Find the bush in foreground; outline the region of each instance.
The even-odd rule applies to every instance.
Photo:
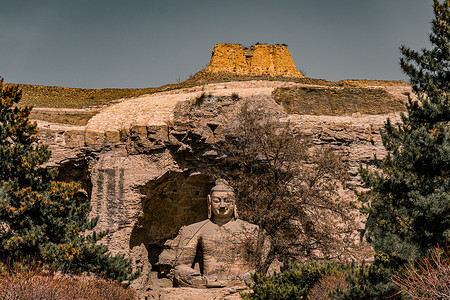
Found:
[[[249,300],[260,299],[270,300],[275,299],[280,300],[287,299],[304,299],[313,293],[316,299],[326,299],[328,296],[328,290],[323,290],[320,292],[315,288],[317,284],[322,285],[326,284],[325,281],[335,281],[336,285],[332,285],[330,291],[336,288],[337,284],[343,281],[342,278],[346,265],[333,261],[320,263],[316,262],[312,263],[291,263],[286,270],[269,276],[258,274],[253,275],[254,282],[249,286],[253,292],[242,294],[243,299]]]
[[[14,263],[3,269],[0,275],[0,299],[7,300],[70,300],[75,299],[94,300],[102,300],[117,299],[130,300],[135,299],[135,293],[132,289],[127,289],[115,281],[103,279],[93,276],[88,276],[84,275],[80,276],[64,274],[60,272],[42,271],[39,265]]]
[[[394,274],[392,281],[399,287],[403,294],[409,295],[412,299],[450,299],[450,247],[443,250],[439,248],[429,250],[427,254],[420,258],[407,264],[402,270]]]

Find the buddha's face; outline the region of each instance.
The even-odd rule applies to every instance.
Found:
[[[234,212],[235,200],[235,196],[234,192],[230,191],[213,191],[211,195],[211,209],[214,216],[220,218],[227,218],[233,216]]]

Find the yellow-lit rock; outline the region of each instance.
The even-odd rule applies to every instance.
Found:
[[[289,50],[283,45],[268,45],[264,44],[254,45],[249,48],[246,48],[238,44],[226,44],[222,43],[216,45],[213,50],[210,62],[205,71],[213,73],[229,73],[239,75],[285,77],[291,77],[304,78],[305,76],[297,70],[293,62]]]

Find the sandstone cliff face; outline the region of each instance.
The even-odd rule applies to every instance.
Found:
[[[211,59],[209,65],[204,71],[214,73],[229,73],[237,75],[285,77],[291,77],[304,78],[305,76],[297,70],[293,62],[290,54],[285,45],[268,45],[262,44],[256,45],[246,48],[238,44],[218,44],[213,48]]]
[[[181,226],[206,219],[206,198],[212,183],[204,171],[219,158],[212,146],[228,132],[228,123],[244,100],[252,100],[262,103],[268,112],[282,120],[290,120],[298,132],[312,136],[316,148],[326,144],[344,153],[350,166],[353,184],[358,184],[356,170],[359,164],[369,162],[375,153],[381,158],[385,153],[380,139],[379,130],[388,115],[395,124],[399,119],[399,114],[377,115],[313,116],[309,115],[289,114],[276,102],[272,93],[276,87],[294,87],[300,84],[284,82],[252,81],[215,84],[128,99],[107,108],[91,119],[86,126],[64,126],[42,122],[39,123],[39,136],[42,143],[49,144],[54,155],[48,165],[60,167],[60,179],[80,181],[93,206],[92,216],[99,216],[98,229],[111,231],[104,241],[114,254],[121,253],[131,257],[135,267],[141,270],[142,276],[131,285],[138,290],[143,297],[157,297],[160,292],[165,295],[170,292],[163,287],[170,287],[170,282],[158,279],[156,262],[167,240],[174,238]],[[202,103],[195,104],[195,98],[205,92],[211,95]],[[241,99],[235,100],[235,92]],[[348,193],[348,197],[354,197],[352,193]]]

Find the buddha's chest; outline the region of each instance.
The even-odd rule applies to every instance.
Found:
[[[215,232],[215,234],[211,232],[210,234],[202,235],[201,242],[201,247],[204,265],[204,269],[207,274],[228,273],[228,276],[236,273],[240,273],[249,268],[242,266],[246,264],[246,253],[248,253],[248,249],[246,241],[244,237],[238,234],[234,234],[231,232]]]

